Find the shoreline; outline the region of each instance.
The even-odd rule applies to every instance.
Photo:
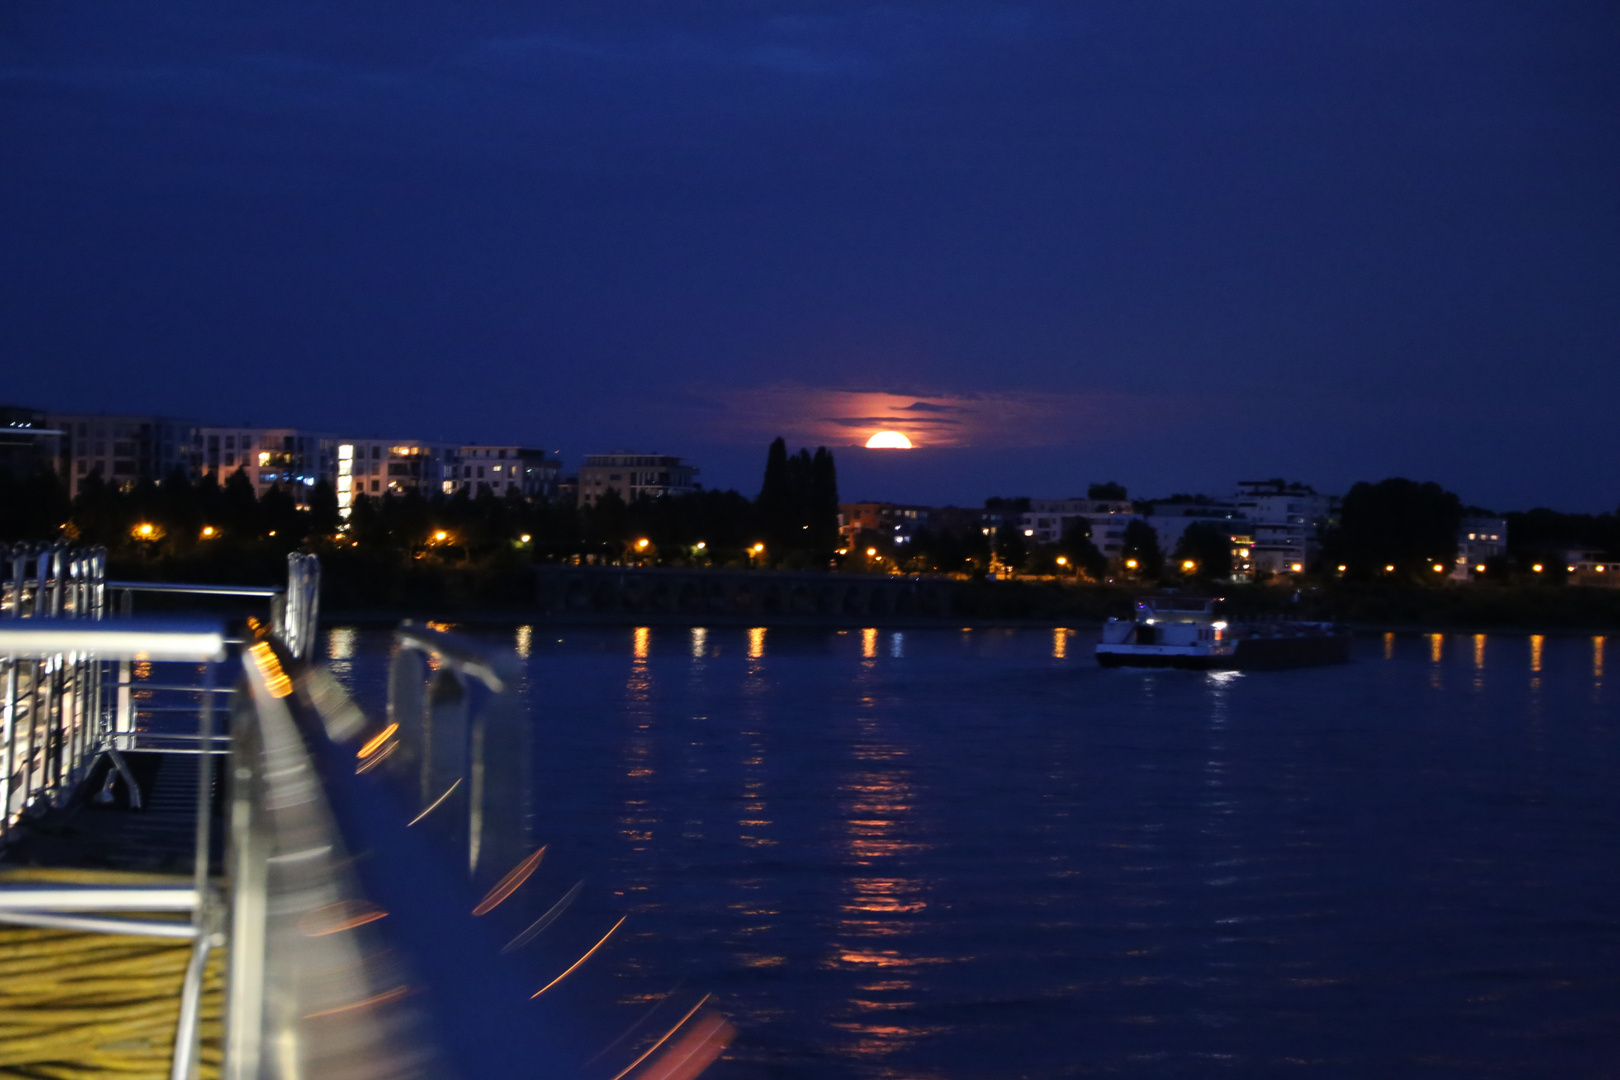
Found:
[[[389,609],[358,609],[321,612],[321,622],[327,627],[392,628],[407,620],[479,627],[532,626],[583,628],[646,627],[829,629],[932,629],[936,630],[1043,629],[1095,630],[1104,625],[1105,620],[1086,618],[1037,617],[1011,618],[883,616],[875,617],[716,613],[702,618],[686,613],[658,612],[619,612],[560,615],[548,612],[525,612],[508,609],[488,608],[426,614]],[[1499,635],[1537,635],[1563,637],[1605,637],[1620,634],[1620,625],[1605,627],[1507,623],[1483,626],[1437,622],[1406,623],[1345,621],[1340,624],[1354,635],[1396,634]]]

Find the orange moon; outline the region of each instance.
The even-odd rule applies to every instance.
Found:
[[[865,444],[866,448],[879,449],[912,449],[912,442],[905,434],[895,431],[879,431],[871,436]]]

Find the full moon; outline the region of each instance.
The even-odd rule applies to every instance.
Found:
[[[866,448],[883,449],[909,449],[913,447],[909,438],[902,433],[895,431],[880,431],[871,436],[865,444]]]

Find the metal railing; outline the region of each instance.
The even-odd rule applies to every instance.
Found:
[[[14,654],[0,648],[0,840],[4,839],[20,812],[39,800],[58,798],[81,781],[105,714],[102,663],[82,649],[40,649]],[[12,546],[0,561],[0,624],[9,628],[34,627],[44,623],[78,625],[102,619],[105,612],[105,551],[99,548],[75,549],[63,544],[19,545]]]
[[[413,800],[418,822],[435,814],[431,829],[465,845],[468,875],[475,879],[495,866],[505,870],[527,852],[527,725],[522,723],[516,687],[518,675],[514,656],[494,653],[444,631],[406,621],[394,634],[398,647],[389,668],[387,718],[393,737],[376,747],[360,765],[369,768],[391,755],[387,770],[403,781]]]
[[[205,965],[210,948],[222,943],[222,909],[212,894],[208,877],[212,757],[200,754],[193,878],[190,888],[176,887],[25,885],[0,886],[0,922],[89,932],[187,939],[194,941],[183,984],[171,1071],[171,1080],[190,1080],[197,1057],[197,1034]],[[104,621],[41,617],[0,623],[0,654],[13,676],[20,670],[58,672],[82,663],[98,666],[111,661],[139,659],[214,664],[225,658],[224,629],[216,622],[161,620]],[[54,774],[59,779],[82,780],[94,745],[93,719],[80,706],[42,712],[35,692],[28,713],[29,738],[23,755],[16,754],[17,717],[10,694],[5,719],[5,784],[13,781],[11,766],[20,755],[24,763],[22,793],[27,794],[38,761],[74,761]],[[105,912],[190,912],[190,922],[126,917]],[[209,736],[213,708],[206,699],[199,718],[201,739]],[[138,789],[118,758],[136,806]]]

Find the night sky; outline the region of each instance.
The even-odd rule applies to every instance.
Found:
[[[653,450],[696,458],[708,484],[756,492],[768,439],[836,447],[843,497],[976,504],[989,494],[1073,495],[1094,480],[1121,480],[1137,495],[1229,491],[1235,479],[1286,476],[1332,491],[1393,474],[1440,481],[1476,505],[1610,511],[1620,500],[1620,8],[1611,1],[956,3],[462,3],[82,4],[23,0],[0,10],[0,400],[44,408],[159,411],[211,421],[548,446],[576,466],[586,452]],[[919,450],[857,449],[880,426],[911,432]]]

